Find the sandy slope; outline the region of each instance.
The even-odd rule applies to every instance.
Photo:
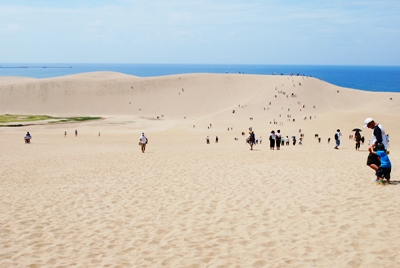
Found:
[[[396,138],[399,131],[400,94],[365,92],[337,87],[313,78],[278,76],[194,74],[151,78],[140,78],[114,73],[90,73],[49,79],[37,79],[4,77],[0,79],[0,113],[64,115],[102,115],[106,120],[85,123],[47,126],[42,125],[19,128],[0,128],[0,267],[9,267],[212,267],[397,267],[400,262],[399,193],[400,144]],[[391,137],[392,179],[396,185],[378,186],[373,183],[374,173],[365,165],[367,144],[363,145],[359,153],[354,150],[354,141],[347,139],[353,127],[362,127],[363,118],[370,116],[382,123]],[[281,151],[269,151],[267,136],[272,129],[281,129],[284,136],[299,135],[299,128],[305,133],[304,146],[283,146]],[[251,152],[240,133],[251,126],[264,141]],[[339,127],[343,133],[341,149],[336,151],[327,141]],[[146,153],[141,153],[137,142],[141,131],[146,131],[150,141]],[[26,146],[21,138],[26,130],[33,134],[32,144]],[[321,144],[314,138],[315,132],[323,138]],[[211,144],[204,143],[207,135],[211,137]],[[75,129],[79,130],[78,138],[72,135]],[[362,132],[369,139],[370,129]],[[214,144],[214,138],[218,135],[220,143]]]

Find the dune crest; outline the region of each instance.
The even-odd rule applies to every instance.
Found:
[[[389,93],[383,93],[379,94],[348,89],[335,86],[315,78],[291,76],[214,74],[190,74],[159,77],[142,78],[113,72],[95,72],[48,79],[1,78],[2,83],[0,89],[0,113],[48,114],[128,115],[156,115],[165,114],[171,117],[196,116],[216,113],[226,110],[232,110],[239,105],[245,105],[264,109],[271,102],[271,108],[295,106],[300,101],[304,105],[317,105],[320,112],[332,112],[336,110],[351,109],[362,109],[379,101],[380,97],[397,94]]]

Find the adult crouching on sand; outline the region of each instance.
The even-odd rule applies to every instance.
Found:
[[[146,145],[148,143],[148,139],[145,135],[143,131],[140,137],[139,144],[141,147],[142,153],[145,153]]]
[[[386,151],[387,147],[387,141],[385,131],[382,125],[376,122],[371,118],[366,118],[364,121],[364,128],[367,127],[373,130],[372,132],[372,136],[370,146],[371,150],[373,150],[373,147],[378,143],[382,143],[384,146]],[[377,171],[381,163],[377,155],[370,152],[367,159],[367,164],[372,170]]]
[[[30,133],[28,132],[27,132],[24,138],[25,142],[25,143],[29,144],[31,139],[32,139],[32,137]]]

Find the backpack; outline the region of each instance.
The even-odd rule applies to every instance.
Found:
[[[255,135],[253,131],[250,136],[250,141],[254,142],[255,140]]]
[[[336,141],[337,139],[338,141],[338,134],[336,132],[334,137]]]

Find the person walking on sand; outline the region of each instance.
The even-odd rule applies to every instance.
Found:
[[[371,118],[366,118],[364,121],[364,128],[367,127],[373,130],[370,145],[371,150],[373,150],[374,145],[378,143],[382,143],[386,151],[387,147],[387,143],[386,134],[384,129],[382,125],[376,122]],[[381,163],[377,155],[372,153],[370,150],[367,160],[367,164],[372,170],[377,171]]]
[[[340,145],[340,138],[341,134],[340,129],[337,129],[337,133],[336,131],[334,138],[335,136],[336,146],[335,145],[334,149],[340,149],[338,148]]]
[[[76,128],[75,133],[76,138],[78,136],[78,132]]]
[[[276,141],[275,143],[277,150],[280,150],[281,140],[282,136],[281,135],[280,130],[277,130],[277,132],[275,136],[276,136]]]
[[[269,136],[270,144],[270,150],[274,150],[275,146],[275,142],[276,138],[275,132],[276,131],[272,130]]]
[[[65,138],[67,135],[67,131],[65,131],[64,134]]]
[[[253,132],[251,127],[250,129],[248,139],[247,138],[249,145],[250,143],[250,150],[253,150],[253,146],[255,143],[255,139],[256,141],[254,130]]]
[[[354,136],[354,140],[356,141],[355,149],[358,151],[360,149],[361,137],[360,132],[358,131],[356,131]]]
[[[143,131],[140,137],[139,143],[141,146],[142,153],[145,153],[146,146],[148,142],[148,138],[145,135]]]

